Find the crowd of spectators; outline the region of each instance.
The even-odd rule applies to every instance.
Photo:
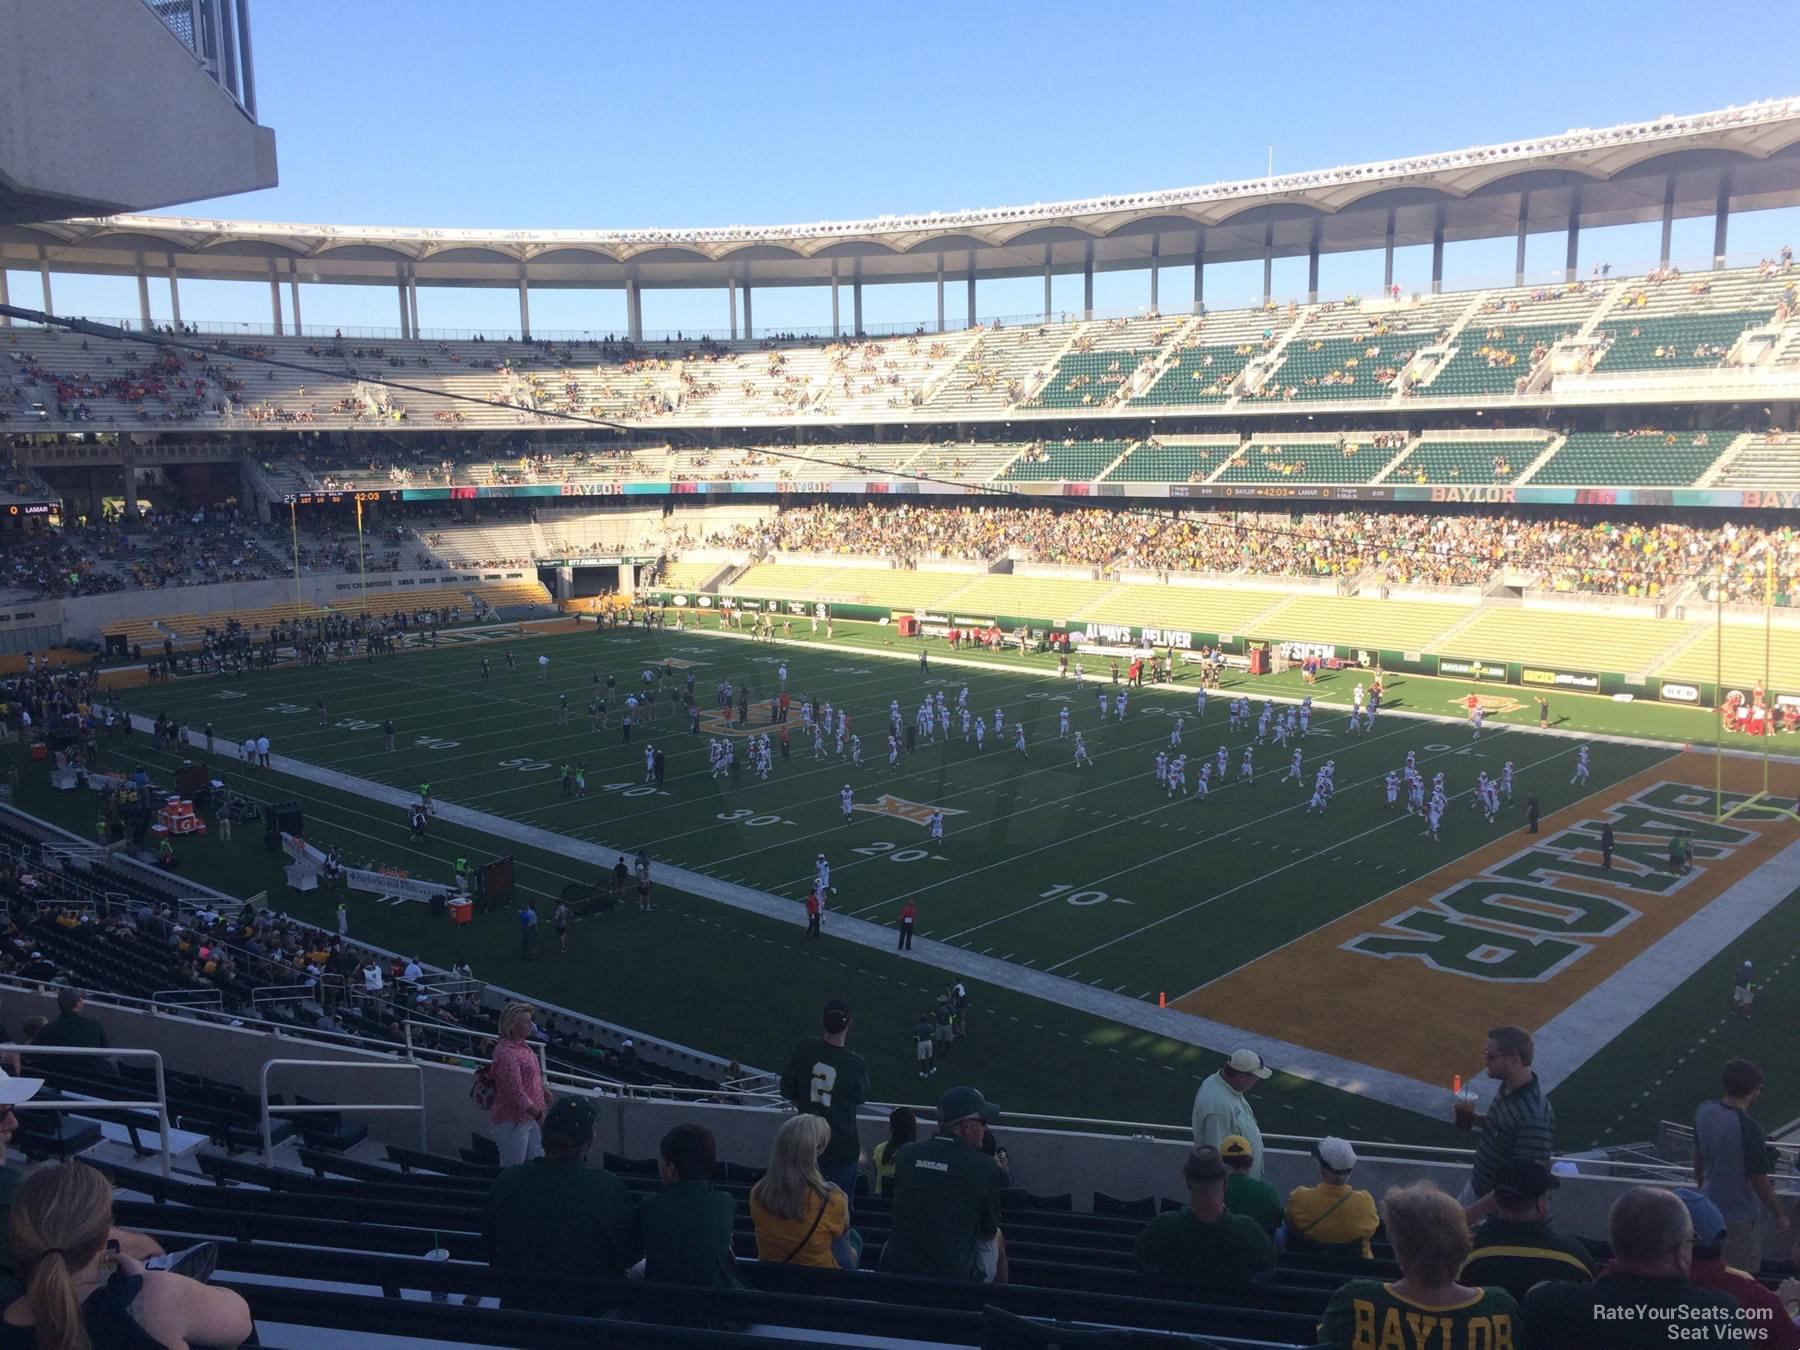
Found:
[[[1699,580],[1709,598],[1716,578],[1723,576],[1726,602],[1761,603],[1767,566],[1775,562],[1777,604],[1788,605],[1800,570],[1800,536],[1791,528],[1728,521],[1720,525],[1507,515],[1385,512],[1158,512],[1004,507],[819,506],[785,509],[766,521],[708,538],[709,547],[838,555],[899,555],[906,561],[947,558],[989,560],[1006,553],[1034,562],[1260,576],[1347,577],[1370,571],[1384,585],[1479,586],[1501,570],[1525,575],[1535,590],[1654,598]]]

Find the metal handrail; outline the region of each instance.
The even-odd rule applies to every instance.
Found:
[[[149,997],[149,1003],[188,1007],[202,1007],[223,1010],[223,991],[216,988],[208,989],[171,989],[154,990]]]
[[[251,993],[252,1006],[283,1002],[316,1002],[316,987],[309,988],[287,985],[255,986]]]
[[[269,1086],[270,1070],[280,1066],[347,1069],[353,1071],[410,1071],[416,1074],[419,1098],[416,1104],[383,1104],[369,1103],[309,1106],[284,1106],[277,1108],[284,1115],[359,1112],[373,1113],[399,1111],[417,1113],[419,1120],[418,1143],[421,1152],[427,1151],[426,1093],[424,1067],[415,1063],[365,1063],[337,1060],[272,1059],[265,1062],[260,1069],[258,1091],[264,1164],[273,1165],[272,1119]]]
[[[171,1174],[170,1130],[163,1057],[159,1052],[146,1049],[42,1046],[10,1043],[0,1044],[0,1054],[13,1053],[32,1056],[64,1056],[93,1059],[150,1061],[154,1069],[155,1100],[107,1101],[78,1100],[28,1101],[13,1106],[14,1111],[38,1110],[80,1113],[85,1110],[119,1109],[141,1111],[154,1107],[157,1113],[162,1175],[166,1178]]]

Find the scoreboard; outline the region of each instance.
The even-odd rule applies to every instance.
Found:
[[[388,503],[397,504],[403,500],[402,490],[383,490],[328,491],[286,494],[283,499],[284,504],[301,507],[318,506],[338,506],[360,502],[365,504]]]

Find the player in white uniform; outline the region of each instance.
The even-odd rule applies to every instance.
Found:
[[[1252,748],[1246,745],[1240,762],[1238,776],[1240,782],[1247,780],[1254,782],[1254,770]]]
[[[1359,716],[1364,705],[1364,687],[1359,681],[1353,688],[1353,711]]]
[[[1416,752],[1412,750],[1408,750],[1406,754],[1406,761],[1405,766],[1408,771],[1412,771],[1416,770]]]
[[[974,723],[975,744],[978,751],[984,750],[986,730],[986,723],[978,718]]]
[[[1083,687],[1084,679],[1084,671],[1082,662],[1078,661],[1074,664],[1075,680],[1075,684],[1078,689]]]
[[[843,737],[847,734],[848,728],[848,719],[847,710],[838,710],[837,731],[839,738]]]
[[[1155,779],[1159,786],[1167,786],[1167,781],[1169,757],[1166,752],[1159,751],[1155,757],[1154,764]]]
[[[822,714],[822,721],[827,734],[830,735],[833,724],[833,709],[831,703],[827,702],[823,705]]]
[[[648,783],[654,780],[654,748],[650,744],[646,744],[644,752],[645,774],[643,782]]]
[[[813,730],[814,734],[814,745],[815,759],[822,757],[824,753],[824,736],[822,724],[815,723]]]
[[[815,863],[815,886],[822,899],[830,890],[830,865],[824,854],[820,852],[817,856]],[[850,789],[846,787],[844,790],[847,795]]]
[[[1114,701],[1115,714],[1118,720],[1124,720],[1126,714],[1127,694],[1122,688],[1116,695]]]
[[[1508,760],[1503,764],[1501,780],[1501,790],[1508,804],[1512,802],[1513,790],[1513,781],[1514,767],[1512,761]]]
[[[852,764],[861,768],[861,746],[860,735],[852,735],[850,742],[850,755]]]
[[[1077,767],[1086,766],[1092,766],[1082,734],[1078,730],[1074,737],[1074,762]]]
[[[1579,748],[1575,773],[1571,780],[1571,784],[1579,783],[1586,784],[1589,776],[1589,747],[1584,745]]]
[[[1101,719],[1105,720],[1107,716],[1108,704],[1104,685],[1097,685],[1096,689],[1097,705],[1097,712]]]
[[[1204,718],[1207,704],[1207,692],[1204,688],[1200,688],[1196,694],[1196,713],[1198,718]]]
[[[936,809],[929,820],[930,836],[933,841],[942,841],[943,835],[944,816],[941,809]]]
[[[951,719],[949,710],[943,703],[940,696],[938,707],[938,720],[942,736],[947,741],[950,735],[951,727]]]
[[[1286,747],[1289,735],[1289,716],[1287,711],[1276,713],[1273,726],[1273,738],[1279,746]]]
[[[899,740],[891,734],[887,737],[888,761],[890,768],[898,767]]]
[[[996,709],[994,715],[994,731],[997,735],[1003,733],[1005,728],[1005,716],[1003,710]]]
[[[1424,809],[1424,783],[1422,777],[1414,773],[1409,785],[1408,804],[1408,815],[1419,815]]]
[[[1186,766],[1186,755],[1180,755],[1172,762],[1169,770],[1168,795],[1172,798],[1178,791],[1184,795],[1186,794],[1185,774]]]
[[[1311,708],[1309,704],[1302,704],[1299,713],[1299,728],[1301,739],[1305,739],[1309,730]]]
[[[890,702],[890,721],[894,722],[898,722],[901,716],[900,704],[897,699]]]
[[[835,753],[840,760],[846,757],[846,740],[844,731],[841,724],[835,738]]]
[[[1311,815],[1316,813],[1321,815],[1325,812],[1328,802],[1322,782],[1316,783],[1304,814]]]
[[[1485,804],[1488,781],[1488,777],[1484,770],[1478,774],[1478,780],[1469,804],[1471,810]]]
[[[1282,785],[1289,781],[1294,781],[1298,783],[1303,783],[1302,772],[1302,751],[1296,750],[1292,753],[1289,769],[1281,781]]]
[[[1479,741],[1485,718],[1485,706],[1478,702],[1473,709],[1472,718],[1473,730],[1472,739]]]
[[[1498,785],[1491,779],[1486,786],[1483,795],[1485,818],[1491,824],[1496,820],[1500,807],[1500,799]]]
[[[840,791],[840,802],[846,823],[853,819],[852,811],[854,798],[852,789],[849,784],[845,784]]]
[[[1269,736],[1272,718],[1272,704],[1265,702],[1258,718],[1256,743],[1261,746]]]
[[[1070,715],[1068,705],[1064,703],[1059,710],[1059,739],[1066,739],[1069,733],[1069,725]]]
[[[966,706],[960,709],[960,719],[962,732],[965,743],[969,742],[971,731],[971,716]]]
[[[1182,746],[1182,734],[1184,723],[1184,718],[1176,717],[1170,735],[1169,744],[1172,749]]]
[[[1029,758],[1026,742],[1026,732],[1022,722],[1015,722],[1014,728],[1015,737],[1014,742],[1014,748]]]
[[[1430,836],[1434,841],[1438,839],[1442,816],[1442,805],[1439,799],[1434,798],[1430,806],[1427,822],[1427,828],[1421,833]]]
[[[1386,800],[1386,808],[1389,812],[1395,809],[1398,798],[1399,781],[1397,775],[1390,770],[1385,777],[1384,783]]]
[[[1215,758],[1217,766],[1217,771],[1220,781],[1224,782],[1228,769],[1228,754],[1226,746],[1220,745],[1217,750]]]

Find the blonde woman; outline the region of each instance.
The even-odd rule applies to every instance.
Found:
[[[1347,1281],[1331,1298],[1319,1327],[1318,1344],[1340,1350],[1375,1344],[1402,1344],[1423,1319],[1445,1345],[1522,1345],[1524,1326],[1517,1303],[1503,1288],[1464,1286],[1457,1278],[1471,1251],[1471,1237],[1462,1205],[1426,1181],[1389,1189],[1381,1203],[1381,1213],[1402,1277],[1391,1282],[1369,1279]]]
[[[11,1350],[185,1350],[191,1344],[234,1347],[251,1336],[254,1325],[243,1297],[167,1271],[148,1271],[135,1259],[121,1255],[108,1239],[113,1223],[113,1193],[109,1182],[97,1170],[77,1161],[42,1168],[24,1181],[11,1199],[8,1218],[8,1241],[12,1264],[25,1286],[25,1293],[0,1312],[0,1347]]]
[[[850,1227],[848,1200],[841,1188],[824,1180],[817,1160],[831,1138],[831,1124],[819,1116],[797,1115],[784,1122],[773,1143],[768,1170],[752,1189],[749,1199],[759,1261],[777,1264],[853,1269],[858,1263],[861,1239]]]
[[[502,1167],[514,1166],[542,1155],[541,1126],[547,1107],[540,1062],[529,1040],[535,1025],[533,1005],[517,1002],[507,1005],[499,1019],[499,1038],[495,1045],[492,1063],[494,1095],[490,1110],[490,1120]]]

